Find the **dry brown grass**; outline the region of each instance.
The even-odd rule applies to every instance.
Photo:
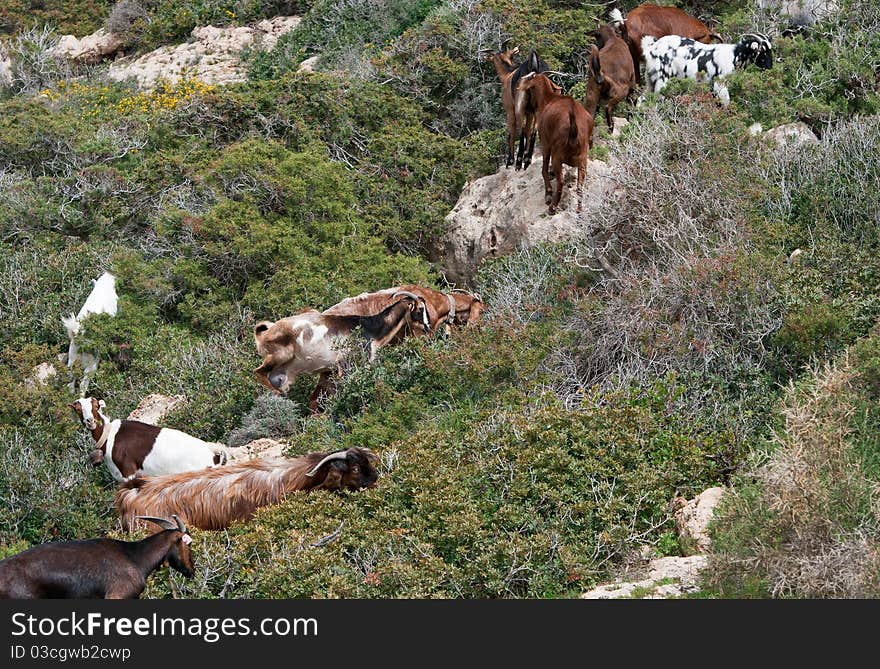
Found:
[[[728,534],[720,552],[713,557],[714,576],[710,580],[720,581],[738,573],[762,579],[771,597],[841,598],[859,598],[880,595],[880,486],[866,477],[851,447],[852,421],[857,391],[853,383],[857,376],[847,356],[812,370],[812,380],[806,387],[788,386],[783,413],[786,426],[774,437],[779,446],[767,463],[754,472],[762,492],[752,503],[734,502],[721,522],[737,534]]]

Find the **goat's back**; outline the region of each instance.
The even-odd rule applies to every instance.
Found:
[[[42,544],[0,561],[0,598],[22,599],[41,598],[101,598],[105,596],[109,583],[120,575],[129,561],[113,559],[125,557],[118,541],[107,539],[89,539]]]
[[[649,3],[645,3],[632,10],[626,15],[625,26],[626,33],[630,39],[638,41],[644,36],[662,37],[668,35],[679,35],[707,43],[709,42],[712,34],[708,27],[702,22],[680,9],[673,7],[664,7]]]
[[[569,96],[560,96],[547,104],[539,117],[538,126],[542,149],[549,148],[552,155],[557,156],[567,165],[576,165],[579,158],[588,151],[593,125],[593,118],[580,103]]]

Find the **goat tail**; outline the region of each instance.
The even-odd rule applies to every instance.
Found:
[[[601,74],[601,66],[599,60],[599,51],[596,45],[592,45],[591,48],[590,63],[590,67],[593,73],[596,83],[600,85],[605,82]]]
[[[68,317],[61,316],[61,321],[66,330],[68,334],[69,338],[73,338],[78,334],[80,325],[76,318],[74,314],[71,313]]]
[[[568,139],[569,145],[574,146],[578,144],[578,133],[577,122],[576,117],[574,112],[574,108],[571,108],[569,112],[569,128]]]
[[[618,8],[612,8],[609,14],[609,21],[613,26],[622,25],[624,22],[624,17]]]

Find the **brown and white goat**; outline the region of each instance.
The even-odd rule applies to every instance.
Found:
[[[614,127],[613,112],[618,103],[631,96],[636,86],[635,70],[627,43],[620,37],[612,26],[606,24],[593,32],[601,49],[594,44],[591,48],[590,67],[591,75],[588,81],[584,101],[585,108],[595,120],[597,110],[600,106],[604,107],[605,118],[609,128],[613,132]]]
[[[433,331],[441,320],[465,323],[476,323],[483,308],[478,296],[464,294],[450,298],[439,292],[413,285],[404,285],[344,299],[323,312],[309,310],[276,322],[262,321],[255,326],[254,335],[258,354],[263,357],[263,362],[254,372],[259,382],[277,394],[287,393],[294,379],[301,374],[319,373],[320,379],[309,400],[311,412],[317,412],[320,398],[332,388],[332,374],[337,372],[344,353],[343,343],[359,326],[370,343],[372,360],[381,347],[401,341],[407,335]],[[454,303],[454,316],[450,318],[450,305]]]
[[[712,31],[702,22],[678,8],[661,6],[646,2],[627,13],[625,18],[617,8],[610,11],[610,24],[620,27],[624,39],[628,44],[635,71],[636,82],[641,82],[640,62],[643,58],[641,41],[644,36],[658,38],[668,35],[678,35],[708,44],[714,39],[723,41],[721,37]]]
[[[331,490],[356,490],[374,486],[378,477],[376,468],[377,458],[369,449],[352,448],[328,454],[311,453],[292,459],[256,459],[215,469],[168,476],[136,479],[122,486],[116,493],[116,505],[124,528],[134,528],[140,515],[177,514],[192,526],[207,530],[223,530],[236,521],[245,521],[251,518],[258,508],[283,502],[290,493],[320,489]]]
[[[95,445],[89,456],[92,465],[97,466],[104,462],[114,479],[121,482],[129,480],[139,475],[161,475],[178,473],[226,464],[227,455],[222,445],[206,442],[178,430],[159,427],[138,421],[117,419],[112,421],[101,411],[107,407],[105,401],[90,397],[83,397],[68,405],[74,411],[82,425],[91,432]]]
[[[538,112],[538,131],[540,138],[543,159],[542,172],[545,188],[545,201],[549,206],[549,213],[554,214],[561,198],[564,174],[563,165],[577,167],[577,212],[581,211],[582,204],[583,186],[587,171],[589,151],[593,128],[593,118],[580,103],[571,97],[557,93],[552,83],[545,75],[532,73],[523,78],[519,85],[522,90],[529,91],[534,98]],[[556,189],[554,194],[549,175],[551,165],[556,176]]]
[[[103,538],[71,541],[53,542],[39,545],[0,561],[0,599],[37,599],[52,598],[81,599],[94,598],[117,599],[138,598],[146,586],[146,578],[166,562],[173,568],[188,578],[194,575],[194,567],[189,544],[192,540],[180,518],[175,516],[173,522],[165,519],[144,516],[139,519],[156,523],[163,530],[140,541],[130,542]]]

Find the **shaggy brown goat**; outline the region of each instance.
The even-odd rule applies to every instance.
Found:
[[[659,38],[668,35],[678,35],[708,44],[713,38],[723,42],[721,37],[709,29],[704,23],[675,7],[665,7],[649,3],[645,3],[630,11],[624,18],[618,9],[613,9],[610,13],[611,24],[620,27],[624,39],[628,44],[635,72],[636,81],[641,82],[640,62],[643,58],[641,41],[644,36]]]
[[[146,577],[166,562],[186,577],[193,577],[194,569],[189,545],[192,540],[180,518],[173,516],[174,522],[165,519],[142,516],[140,520],[150,521],[160,526],[163,530],[141,541],[129,542],[103,538],[73,541],[54,542],[36,546],[0,562],[0,598],[15,599],[65,598],[70,599],[101,598],[112,599],[138,598],[146,586]]]
[[[564,173],[563,164],[577,167],[577,212],[581,211],[584,180],[586,176],[593,125],[593,118],[582,105],[571,97],[558,94],[549,79],[544,75],[534,73],[523,77],[519,85],[522,90],[529,91],[534,98],[538,112],[538,126],[543,158],[542,172],[545,188],[545,201],[549,206],[549,213],[554,214],[561,198]],[[556,191],[552,189],[549,173],[551,163],[556,179]]]
[[[192,526],[207,530],[223,530],[235,521],[245,521],[251,518],[258,508],[283,502],[290,493],[320,489],[331,490],[355,490],[374,486],[378,477],[376,465],[378,459],[369,449],[352,448],[328,454],[311,453],[292,459],[274,458],[253,460],[195,472],[134,480],[120,487],[116,495],[116,506],[124,528],[133,529],[140,515],[177,514]]]
[[[627,43],[620,37],[612,26],[605,25],[598,28],[594,33],[601,48],[591,47],[590,67],[591,75],[588,81],[583,105],[594,119],[599,106],[603,106],[608,127],[613,132],[614,127],[613,112],[617,104],[631,95],[636,85],[635,71]]]

